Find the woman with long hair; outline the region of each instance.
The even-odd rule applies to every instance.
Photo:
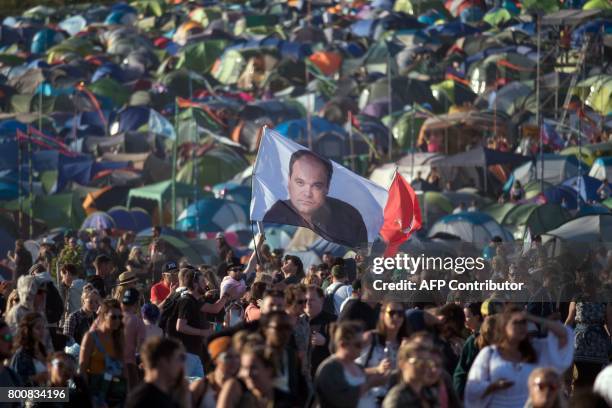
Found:
[[[84,336],[79,358],[80,372],[86,379],[97,405],[111,407],[120,405],[125,399],[127,388],[124,359],[124,338],[122,309],[119,302],[114,299],[107,299],[102,302],[99,310],[97,319],[89,332]]]
[[[26,314],[19,323],[15,345],[16,350],[11,360],[10,366],[20,377],[24,385],[29,387],[45,385],[48,378],[48,373],[46,363],[47,353],[44,342],[46,327],[45,320],[41,313],[34,312]]]
[[[562,372],[572,364],[574,339],[572,329],[556,321],[544,319],[527,313],[519,306],[509,305],[499,319],[497,327],[498,337],[494,345],[484,347],[477,356],[469,372],[465,393],[465,407],[523,407],[528,399],[528,376],[538,367],[552,367]],[[529,321],[549,330],[546,338],[530,338],[527,329]]]
[[[276,360],[272,354],[271,350],[259,345],[247,345],[240,351],[240,367],[237,378],[232,378],[224,383],[219,395],[217,407],[226,408],[291,407],[295,405],[290,395],[275,387],[275,381],[277,377]]]
[[[368,334],[365,347],[362,349],[361,354],[355,361],[365,368],[366,373],[379,374],[383,374],[388,371],[396,368],[397,360],[397,355],[402,339],[408,336],[408,326],[405,315],[405,309],[403,304],[398,302],[384,302],[380,310],[380,314],[376,329]],[[385,383],[384,385],[370,389],[368,393],[364,398],[369,399],[371,405],[379,406],[390,388]]]
[[[360,356],[363,346],[363,333],[362,326],[359,322],[351,321],[345,321],[338,324],[332,331],[336,352],[322,362],[318,367],[315,379],[315,391],[320,405],[324,407],[370,407],[372,402],[367,392],[373,387],[386,384],[389,377],[388,372],[382,373],[371,373],[366,371],[354,361]]]

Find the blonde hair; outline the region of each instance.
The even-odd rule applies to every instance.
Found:
[[[5,316],[9,314],[8,313],[11,308],[19,303],[19,297],[18,293],[16,289],[13,289],[8,296],[6,301],[5,312]]]

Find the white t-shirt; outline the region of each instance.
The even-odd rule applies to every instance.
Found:
[[[594,383],[594,391],[605,399],[608,405],[612,406],[612,363],[605,368],[598,374]]]
[[[334,304],[335,314],[339,315],[341,308],[342,303],[351,296],[352,292],[352,286],[344,283],[339,282],[335,282],[328,286],[326,290],[326,295],[332,294],[336,290],[334,297]],[[336,288],[342,285],[337,291]]]

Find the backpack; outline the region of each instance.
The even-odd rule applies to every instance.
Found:
[[[176,336],[176,322],[178,318],[178,307],[181,296],[181,293],[173,293],[166,301],[163,306],[160,316],[159,326],[164,332],[168,336]]]
[[[325,295],[323,305],[323,311],[336,316],[334,297],[336,293],[339,289],[348,285],[344,284],[340,284],[330,293]]]

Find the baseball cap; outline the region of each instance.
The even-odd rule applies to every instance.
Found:
[[[128,288],[124,293],[122,299],[122,303],[125,305],[133,305],[137,303],[140,297],[139,291],[133,288]]]
[[[165,263],[163,270],[164,273],[168,273],[175,272],[178,270],[178,266],[176,262],[172,261],[169,261]]]

